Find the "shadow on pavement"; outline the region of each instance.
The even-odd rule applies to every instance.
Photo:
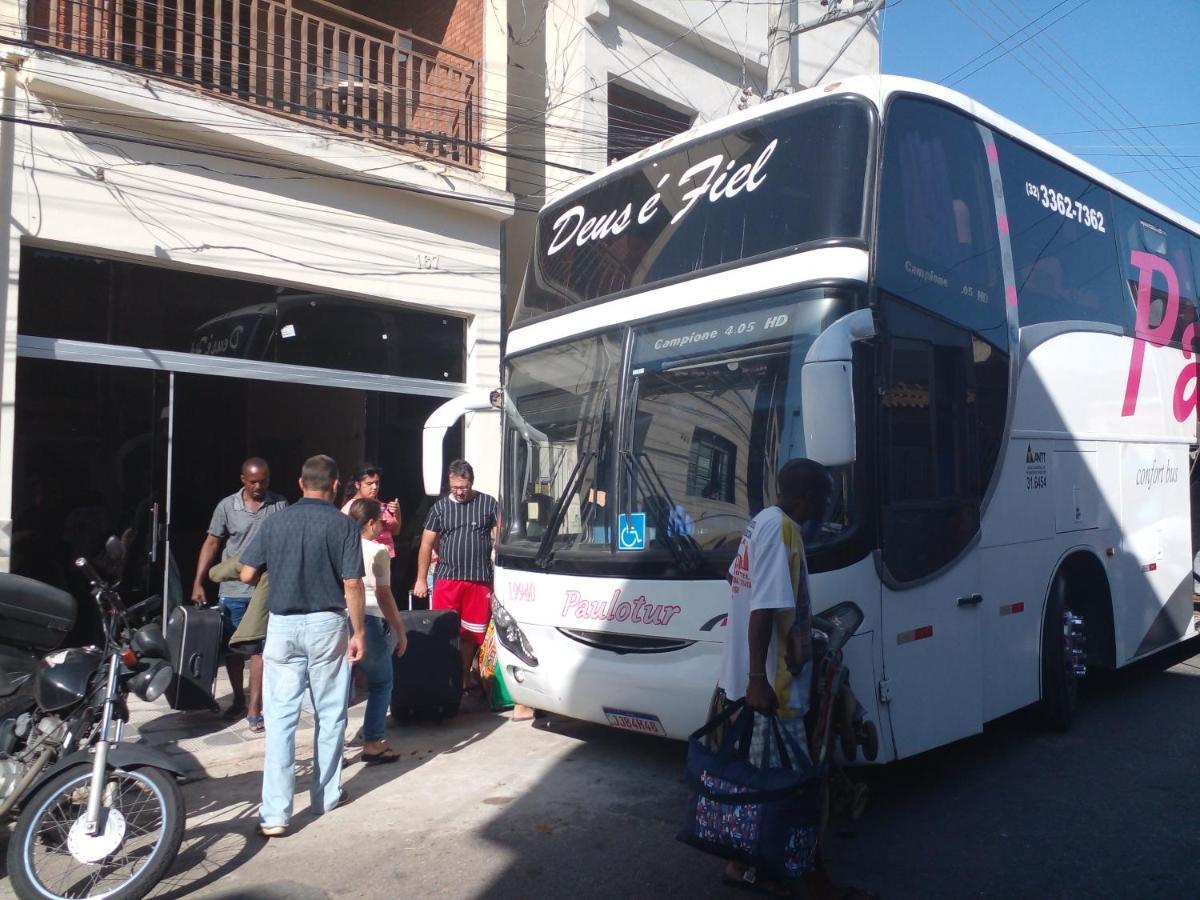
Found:
[[[887,898],[1200,896],[1200,880],[1187,862],[1194,851],[1194,815],[1186,798],[1197,768],[1195,734],[1200,733],[1199,641],[1190,643],[1101,679],[1088,690],[1071,733],[1038,731],[1027,711],[991,723],[983,734],[887,767],[855,770],[853,776],[868,783],[874,799],[856,830],[830,836],[826,849],[835,881],[875,889]],[[684,744],[551,717],[548,727],[578,742],[531,787],[504,802],[502,810],[482,827],[481,836],[513,860],[475,895],[489,898],[619,896],[737,896],[741,891],[720,884],[721,861],[676,842],[688,791],[683,780]]]
[[[152,896],[166,900],[176,900],[211,886],[228,875],[249,865],[252,875],[253,859],[269,842],[255,834],[262,783],[261,769],[224,778],[199,781],[187,787],[189,821],[180,853],[170,873]],[[351,800],[323,817],[308,812],[308,780],[311,773],[311,756],[306,754],[297,761],[295,810],[287,840],[311,827],[358,828],[355,803],[441,755],[453,754],[481,740],[506,721],[496,716],[468,712],[446,723],[428,722],[399,727],[389,724],[387,739],[402,757],[388,765],[365,765],[358,761],[362,750],[349,748],[344,752],[343,786]],[[205,896],[228,898],[251,897],[324,898],[328,893],[301,882],[271,882],[209,893]],[[246,798],[231,802],[230,797]]]

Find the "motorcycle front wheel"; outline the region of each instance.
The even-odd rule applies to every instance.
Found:
[[[185,818],[183,795],[172,775],[154,768],[110,772],[104,788],[104,829],[97,835],[87,835],[86,818],[92,770],[83,766],[67,770],[47,783],[24,805],[9,841],[6,869],[19,898],[109,898],[113,900],[137,900],[154,888],[166,874],[175,859],[183,837]]]

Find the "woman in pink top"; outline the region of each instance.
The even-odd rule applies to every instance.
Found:
[[[342,508],[342,512],[348,514],[352,503],[358,499],[374,500],[380,503],[382,514],[382,528],[376,540],[385,546],[389,558],[396,557],[394,539],[401,529],[402,517],[398,500],[385,501],[379,500],[379,493],[382,471],[379,467],[369,464],[363,464],[353,475],[350,488],[352,492]]]

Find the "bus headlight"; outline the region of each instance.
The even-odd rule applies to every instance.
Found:
[[[527,639],[512,616],[499,602],[494,593],[491,598],[491,606],[492,618],[497,638],[504,647],[530,666],[538,666],[538,661]]]

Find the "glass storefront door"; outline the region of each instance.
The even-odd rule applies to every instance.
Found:
[[[21,400],[16,406],[13,472],[13,530],[11,571],[71,590],[81,600],[76,637],[89,642],[97,638],[98,614],[86,598],[86,586],[71,562],[80,555],[101,566],[106,538],[116,535],[126,546],[126,561],[122,578],[124,600],[131,604],[152,593],[163,593],[167,569],[165,535],[170,415],[170,375],[165,372],[20,357],[15,374]]]

